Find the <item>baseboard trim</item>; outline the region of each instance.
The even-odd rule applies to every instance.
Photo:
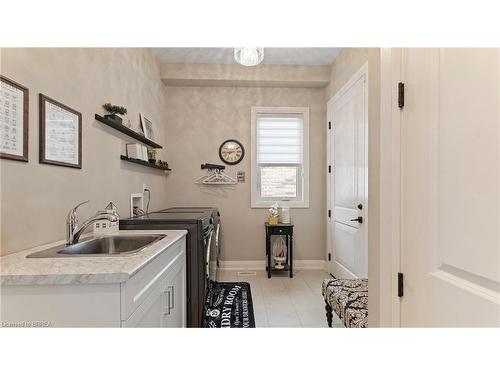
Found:
[[[262,260],[263,261],[219,261],[220,269],[224,271],[241,271],[246,270],[257,271],[261,271],[265,270],[266,262]],[[294,269],[299,270],[325,270],[325,260],[294,260],[293,265]]]

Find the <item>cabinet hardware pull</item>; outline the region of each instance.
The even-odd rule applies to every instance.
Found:
[[[166,294],[166,310],[164,314],[165,315],[170,315],[170,290],[166,290],[164,293]]]
[[[174,286],[170,286],[168,287],[169,291],[169,309],[174,309],[174,297],[175,299],[174,290]],[[170,304],[171,301],[171,306]]]

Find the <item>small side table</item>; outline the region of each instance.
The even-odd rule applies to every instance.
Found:
[[[271,273],[276,272],[289,271],[290,278],[293,278],[293,224],[280,224],[272,225],[266,222],[265,226],[266,234],[266,248],[267,264],[266,269],[268,274],[268,278],[271,278]],[[283,269],[277,269],[272,266],[272,251],[271,236],[280,235],[287,237],[285,241],[287,245],[287,259]]]

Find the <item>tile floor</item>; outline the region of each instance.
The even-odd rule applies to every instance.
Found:
[[[256,271],[256,275],[246,275],[238,274],[238,271],[221,271],[219,275],[220,281],[242,281],[250,283],[254,310],[257,327],[306,327],[327,328],[326,315],[321,290],[322,281],[330,276],[323,271],[299,270],[294,272],[294,277],[290,279],[287,273],[275,274],[269,280],[265,271]],[[334,313],[333,327],[343,327],[342,323]]]

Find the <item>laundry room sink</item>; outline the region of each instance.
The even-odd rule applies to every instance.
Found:
[[[48,258],[61,257],[84,256],[111,256],[135,254],[163,238],[167,235],[115,235],[110,236],[95,238],[80,242],[69,246],[63,245],[44,250],[27,256],[29,258]]]

